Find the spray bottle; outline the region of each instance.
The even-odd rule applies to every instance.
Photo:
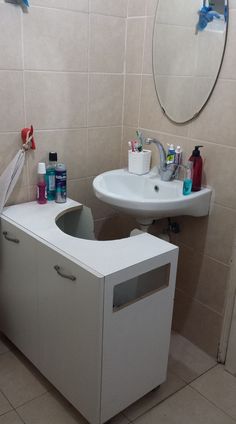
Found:
[[[37,192],[37,202],[40,204],[45,204],[47,201],[47,194],[46,175],[46,168],[45,163],[41,162],[39,163],[38,164],[38,173]]]

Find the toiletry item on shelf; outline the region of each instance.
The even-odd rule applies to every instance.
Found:
[[[192,175],[193,163],[190,161],[189,161],[185,169],[185,174],[183,184],[183,195],[187,195],[191,194],[192,188]]]
[[[192,183],[192,191],[200,191],[201,189],[202,174],[203,162],[201,157],[199,148],[204,146],[198,146],[200,145],[196,146],[192,153],[191,157],[189,159],[193,164]]]
[[[38,162],[38,173],[37,192],[37,202],[40,204],[45,204],[47,201],[47,194],[46,175],[46,166],[44,162],[40,162],[39,164]]]
[[[50,200],[55,200],[56,188],[56,183],[55,179],[57,160],[57,153],[55,152],[50,152],[49,155],[49,162],[46,168],[46,172],[47,190],[47,199]]]
[[[65,164],[59,163],[57,163],[56,168],[56,176],[55,174],[56,182],[56,194],[55,199],[56,203],[65,203],[67,198],[67,172]]]
[[[181,165],[182,161],[182,151],[181,146],[177,146],[175,150],[175,154],[174,163],[177,165]]]
[[[166,162],[168,164],[173,164],[175,160],[175,148],[173,144],[169,145],[168,143],[168,150]]]

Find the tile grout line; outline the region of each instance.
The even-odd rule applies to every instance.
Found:
[[[191,387],[191,383],[200,377],[205,374],[210,370],[216,367],[219,364],[215,364],[215,365],[204,372],[189,383],[183,380],[183,378],[176,374],[172,371],[171,372],[177,376],[179,378],[185,383],[184,387],[182,387],[171,394],[164,399],[160,401],[160,402],[153,406],[149,409],[139,415],[134,419],[129,422],[133,423],[138,419],[143,416],[147,413],[151,411],[153,409],[157,407],[176,394],[182,390],[186,389],[186,387]],[[125,417],[127,418],[126,415]]]
[[[192,384],[189,384],[189,387],[197,393],[204,399],[208,401],[211,405],[215,407],[215,408],[223,413],[234,421],[236,422],[236,418],[233,417],[228,413],[224,410],[218,406],[211,400],[209,399],[198,390],[195,388],[190,385]]]

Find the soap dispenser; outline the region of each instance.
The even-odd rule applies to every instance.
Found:
[[[201,189],[202,173],[203,163],[199,148],[204,147],[202,146],[195,146],[195,148],[192,153],[191,158],[190,156],[189,161],[193,162],[192,179],[192,191],[200,191]]]

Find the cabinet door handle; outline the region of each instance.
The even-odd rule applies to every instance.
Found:
[[[6,240],[13,242],[17,244],[21,243],[20,242],[20,240],[16,238],[13,238],[9,236],[7,231],[4,231],[3,234]]]
[[[64,273],[61,271],[61,267],[59,265],[55,265],[54,268],[58,274],[59,275],[64,278],[68,279],[72,281],[75,281],[76,279],[76,277],[72,275],[68,275]]]

